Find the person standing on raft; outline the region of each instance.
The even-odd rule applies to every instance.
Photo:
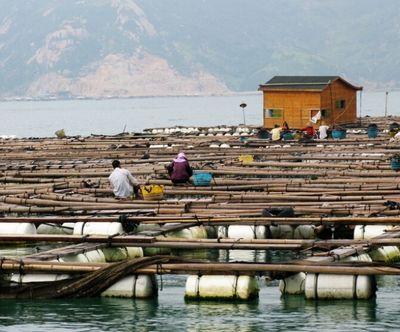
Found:
[[[167,170],[170,177],[170,179],[173,183],[174,184],[178,184],[187,183],[192,175],[193,175],[193,171],[189,164],[189,163],[186,157],[185,153],[182,152],[177,155],[177,157],[167,166]]]
[[[112,163],[114,169],[109,178],[110,185],[114,193],[115,197],[121,199],[125,199],[130,197],[138,192],[139,188],[139,184],[136,178],[132,176],[132,175],[127,169],[121,168],[120,161],[115,159]]]
[[[323,121],[319,127],[319,138],[321,139],[325,139],[328,137],[328,133],[329,125],[328,127],[324,121]]]

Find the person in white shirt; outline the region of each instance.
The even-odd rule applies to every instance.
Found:
[[[112,189],[116,198],[121,198],[123,199],[131,197],[135,190],[137,191],[139,184],[136,178],[132,176],[132,175],[127,169],[121,168],[119,160],[114,160],[112,163],[114,170],[109,177],[109,181]]]
[[[281,134],[282,128],[278,126],[280,125],[275,124],[274,129],[271,130],[271,138],[273,141],[277,141],[281,139]]]
[[[328,137],[328,133],[327,132],[329,128],[330,127],[326,125],[325,122],[322,122],[319,128],[319,138],[322,139],[326,139]]]

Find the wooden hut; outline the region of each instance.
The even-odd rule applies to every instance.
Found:
[[[276,124],[281,125],[285,120],[290,128],[301,129],[311,122],[318,126],[321,121],[323,121],[330,126],[350,123],[354,123],[357,118],[357,92],[363,88],[355,86],[338,76],[276,76],[259,87],[259,91],[263,91],[264,119],[264,128],[272,128]]]

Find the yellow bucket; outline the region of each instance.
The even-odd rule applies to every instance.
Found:
[[[155,200],[159,200],[163,199],[164,193],[164,186],[162,185],[141,185],[140,188],[143,199],[148,201]]]
[[[252,155],[243,155],[239,156],[239,161],[243,163],[244,164],[248,164],[253,162],[254,160],[254,156]]]

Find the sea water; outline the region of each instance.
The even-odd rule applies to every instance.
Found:
[[[55,130],[64,129],[67,135],[116,134],[126,131],[140,131],[146,128],[177,126],[212,126],[224,124],[229,125],[236,125],[244,123],[251,125],[261,126],[263,121],[262,93],[253,93],[227,96],[185,97],[163,97],[93,100],[26,101],[20,101],[0,102],[0,135],[15,135],[19,137],[37,137],[54,136]],[[383,116],[385,111],[385,92],[364,92],[358,106],[358,114],[374,116]],[[387,114],[400,115],[400,92],[390,92],[388,99]],[[243,112],[239,105],[243,102],[248,105]]]

